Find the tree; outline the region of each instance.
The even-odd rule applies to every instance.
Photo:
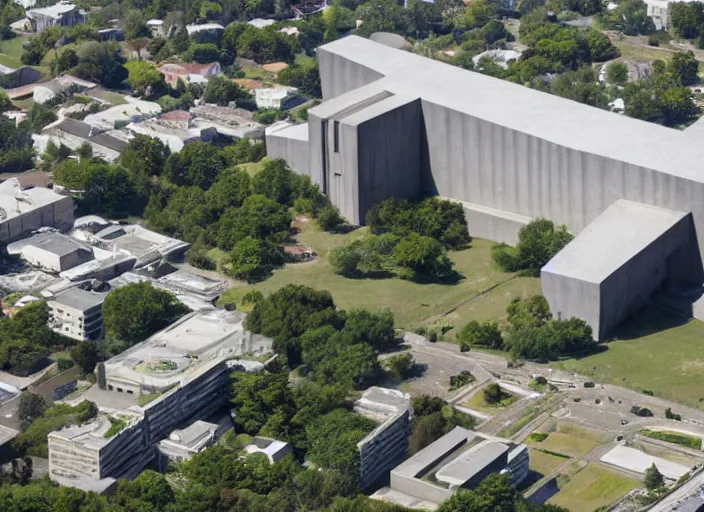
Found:
[[[667,61],[667,70],[678,84],[683,85],[689,85],[696,82],[698,79],[698,73],[699,63],[692,51],[674,53],[669,61]]]
[[[363,37],[367,37],[376,32],[382,32],[405,33],[406,29],[403,11],[399,4],[393,0],[375,0],[371,2],[367,2],[356,11],[360,16],[363,24],[357,29],[357,33]]]
[[[210,43],[200,43],[192,42],[184,58],[188,61],[194,61],[198,63],[205,64],[215,62],[218,60],[220,53],[217,45]]]
[[[22,123],[19,127],[15,126],[15,122],[3,116],[0,119],[0,172],[16,172],[32,168],[34,152],[32,148],[33,143],[30,130],[31,124]]]
[[[243,372],[236,372],[231,375],[233,396],[231,401],[237,412],[235,420],[237,426],[243,431],[253,435],[257,434],[266,423],[269,417],[275,414],[282,414],[289,419],[294,413],[292,392],[288,385],[288,373],[279,368],[266,368],[265,371],[255,374]]]
[[[264,196],[283,205],[292,206],[294,200],[298,195],[298,181],[299,177],[290,169],[284,160],[279,158],[267,161],[259,172],[252,178],[252,187],[254,194],[259,194]]]
[[[128,78],[128,72],[124,65],[126,61],[122,55],[120,45],[114,42],[104,42],[102,43],[93,41],[85,44],[78,48],[78,52],[79,62],[74,71],[76,75],[87,80],[99,83],[108,88],[117,88]]]
[[[21,394],[20,398],[18,414],[22,431],[25,431],[27,428],[34,420],[43,416],[47,408],[46,401],[42,395],[37,394],[25,391]]]
[[[218,222],[216,235],[216,239],[218,247],[227,251],[231,250],[237,242],[247,237],[261,240],[268,239],[273,242],[282,242],[290,231],[291,218],[287,207],[260,195],[248,196],[240,208],[231,208],[225,211]]]
[[[79,60],[77,53],[73,48],[68,47],[64,47],[59,52],[56,58],[52,63],[52,73],[55,75],[59,75],[74,68],[78,64]]]
[[[509,476],[495,473],[488,476],[473,490],[460,490],[439,506],[438,512],[513,512],[517,511],[516,504],[523,501],[521,496],[511,484]]]
[[[624,0],[619,2],[616,8],[612,10],[605,10],[601,17],[601,21],[604,28],[621,31],[627,35],[636,35],[641,34],[646,35],[655,32],[655,27],[652,20],[647,14],[647,7],[643,0]]]
[[[84,196],[81,202],[87,210],[97,214],[112,217],[125,217],[136,210],[136,198],[134,186],[130,180],[127,172],[122,167],[107,164],[88,162],[87,171],[88,178],[85,188]]]
[[[164,169],[165,176],[173,183],[180,186],[197,186],[206,190],[213,184],[219,174],[225,167],[224,159],[217,147],[205,142],[197,141],[185,146],[181,152],[172,154],[167,158]]]
[[[616,62],[609,64],[606,70],[606,79],[607,83],[612,84],[621,85],[625,84],[628,80],[628,68],[625,63],[619,62]]]
[[[149,28],[146,24],[143,14],[139,10],[133,9],[124,14],[122,22],[122,27],[126,41],[144,37],[149,37],[151,33]]]
[[[555,227],[551,220],[539,218],[529,223],[520,229],[516,248],[511,248],[503,244],[496,245],[492,252],[492,256],[496,264],[503,270],[509,272],[522,270],[531,275],[539,275],[540,269],[574,237],[567,231],[565,226]]]
[[[701,35],[704,24],[704,6],[697,2],[690,3],[682,2],[675,2],[669,8],[670,23],[673,28],[679,37],[686,39],[693,39],[697,38]]]
[[[337,311],[331,295],[326,291],[318,291],[305,286],[290,284],[281,288],[256,304],[254,308],[245,321],[246,328],[255,333],[259,333],[274,339],[274,349],[281,354],[286,354],[293,358],[289,363],[294,363],[299,356],[297,343],[296,339],[307,331],[326,325],[341,327],[345,321]]]
[[[94,370],[96,365],[99,361],[99,353],[96,344],[93,342],[87,341],[83,341],[71,348],[70,355],[73,360],[81,369],[84,375],[91,374]]]
[[[228,208],[232,207],[237,208],[241,207],[246,199],[252,194],[250,178],[246,171],[236,167],[232,167],[221,172],[215,182],[207,192],[206,199],[213,209],[219,212],[223,212]]]
[[[128,71],[128,83],[137,96],[150,96],[160,94],[166,91],[166,85],[164,76],[158,70],[155,63],[148,61],[136,61],[132,60],[124,64]]]
[[[467,24],[471,27],[482,27],[488,23],[496,14],[496,8],[495,4],[491,3],[487,0],[473,0],[465,10],[465,19]]]
[[[674,125],[685,122],[695,116],[699,111],[699,109],[693,100],[692,91],[687,87],[676,87],[667,90],[662,93],[660,97],[660,107],[668,125]]]
[[[408,272],[408,277],[415,279],[441,279],[450,276],[453,271],[454,264],[449,258],[443,246],[433,238],[421,236],[415,233],[411,233],[396,246],[393,253],[393,259],[394,263]]]
[[[343,474],[354,475],[359,475],[359,454],[356,444],[377,426],[375,422],[363,416],[342,409],[338,409],[322,416],[313,421],[306,427],[307,445],[307,459],[323,468],[340,470]]]
[[[76,151],[77,156],[82,160],[90,159],[93,155],[93,148],[89,142],[84,142]]]
[[[332,249],[328,255],[328,260],[331,266],[335,269],[336,273],[340,274],[347,277],[353,277],[359,275],[359,266],[363,258],[362,250],[356,245],[351,244],[347,246],[339,246]]]
[[[497,324],[494,320],[481,323],[473,320],[464,326],[457,336],[462,351],[472,346],[481,346],[501,351],[504,347],[502,336]]]
[[[156,138],[138,134],[127,144],[122,153],[120,159],[120,163],[129,173],[136,186],[140,192],[146,192],[149,182],[153,176],[159,176],[163,170],[166,160],[170,154],[169,147],[160,140]]]
[[[282,70],[277,76],[277,81],[282,84],[296,87],[303,93],[315,98],[321,98],[322,94],[319,70],[317,60],[309,57],[298,56],[293,64]]]
[[[203,94],[202,101],[209,103],[214,103],[219,105],[226,106],[231,102],[240,99],[245,99],[250,97],[248,91],[236,83],[222,76],[214,76],[210,78]]]
[[[325,205],[318,213],[317,221],[320,228],[326,231],[333,231],[337,229],[344,223],[344,219],[342,217],[338,208],[332,205]]]
[[[484,389],[483,393],[484,401],[488,404],[497,404],[501,402],[504,397],[504,394],[499,384],[494,382],[490,384]]]
[[[248,236],[236,242],[229,256],[227,273],[239,279],[245,280],[251,283],[263,279],[269,275],[272,267],[283,264],[284,256],[280,247],[266,240],[256,239]]]
[[[142,341],[151,335],[169,325],[181,316],[188,312],[188,308],[179,302],[172,293],[156,288],[147,282],[128,285],[111,291],[105,299],[103,306],[103,315],[107,336],[132,344]]]
[[[660,488],[664,485],[664,478],[662,474],[658,469],[654,463],[645,471],[643,482],[646,488],[651,491],[656,490]]]
[[[611,42],[607,35],[598,30],[592,28],[588,28],[586,34],[586,40],[592,62],[601,62],[610,60],[619,56],[620,52]]]

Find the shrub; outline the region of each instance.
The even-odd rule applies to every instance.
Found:
[[[450,376],[450,390],[452,391],[463,387],[476,381],[476,379],[470,371],[466,370],[459,374]]]
[[[530,439],[537,442],[541,442],[548,438],[549,434],[547,433],[542,433],[534,432],[529,435]]]
[[[462,352],[471,346],[481,346],[493,349],[501,350],[505,347],[497,323],[493,321],[489,321],[481,323],[473,320],[464,326],[457,336]]]
[[[320,209],[317,219],[319,226],[326,231],[333,231],[339,228],[344,223],[344,219],[341,217],[339,209],[336,206],[328,205]]]
[[[505,395],[502,391],[501,387],[496,383],[491,383],[484,389],[483,393],[484,399],[487,404],[497,404],[501,402]]]
[[[246,293],[242,298],[241,302],[243,305],[250,304],[255,304],[259,302],[264,299],[262,292],[257,290],[253,290]]]
[[[57,361],[57,368],[59,372],[62,372],[67,370],[74,366],[74,362],[70,359],[64,358],[59,358]]]
[[[633,414],[640,417],[652,417],[653,415],[652,411],[650,409],[646,408],[641,408],[641,407],[637,405],[633,405],[630,411]]]
[[[665,415],[666,419],[672,419],[677,421],[681,421],[682,419],[681,415],[673,413],[671,409],[671,408],[668,407],[665,411]]]

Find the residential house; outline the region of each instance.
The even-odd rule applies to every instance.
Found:
[[[88,143],[93,151],[93,155],[102,158],[108,162],[113,162],[119,158],[121,153],[127,145],[127,141],[123,135],[115,131],[106,132],[84,122],[69,118],[64,118],[45,127],[42,134],[46,136],[58,146],[62,144],[73,150],[80,148],[84,143]]]
[[[206,23],[204,24],[195,24],[187,25],[186,29],[189,36],[199,35],[206,34],[212,34],[214,35],[220,32],[224,31],[224,27],[217,23]]]
[[[66,1],[62,1],[54,5],[47,7],[27,10],[26,14],[31,24],[33,32],[40,33],[49,27],[57,25],[69,27],[80,23],[84,23],[86,19],[86,13],[74,4]]]
[[[153,37],[164,37],[164,21],[159,19],[151,19],[146,22],[147,27],[149,28],[151,32]]]
[[[84,122],[102,131],[116,129],[120,129],[131,123],[139,122],[146,119],[157,116],[161,113],[162,109],[158,103],[141,100],[132,100],[125,104],[116,105],[105,110],[86,116]]]
[[[32,89],[33,102],[41,104],[57,101],[76,92],[80,92],[97,87],[95,83],[70,75],[64,75],[48,81],[37,84]]]
[[[222,68],[219,62],[215,62],[206,64],[167,62],[161,64],[158,69],[164,76],[166,81],[170,86],[175,88],[180,80],[187,84],[192,82],[197,83],[206,82],[212,76],[222,74]]]

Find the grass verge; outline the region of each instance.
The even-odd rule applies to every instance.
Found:
[[[640,433],[646,437],[663,441],[679,445],[696,450],[701,450],[702,446],[702,438],[680,433],[664,431],[656,431],[642,430]]]
[[[572,512],[592,512],[600,507],[608,506],[632,490],[640,486],[640,482],[634,479],[623,476],[598,464],[592,463],[572,477],[548,503],[568,508]]]

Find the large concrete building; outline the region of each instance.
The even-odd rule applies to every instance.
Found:
[[[101,393],[127,394],[137,396],[151,395],[152,400],[142,406],[133,405],[124,410],[110,411],[112,422],[103,415],[88,424],[52,432],[48,437],[49,451],[49,476],[58,483],[101,492],[111,487],[117,478],[135,478],[158,454],[157,444],[178,429],[188,426],[195,420],[208,418],[228,402],[228,375],[232,370],[258,371],[265,367],[263,363],[238,359],[251,356],[257,358],[271,351],[272,340],[245,331],[243,325],[245,314],[215,309],[209,312],[192,313],[147,340],[104,362],[106,389]],[[105,438],[106,431],[116,418],[122,418],[124,427],[116,435]]]
[[[295,171],[310,176],[352,224],[361,224],[371,204],[389,197],[406,198],[421,195],[438,195],[462,203],[472,236],[514,244],[520,228],[536,217],[548,218],[577,234],[587,229],[593,243],[615,246],[621,237],[643,240],[643,249],[626,250],[613,260],[605,250],[599,255],[604,263],[597,274],[580,280],[560,273],[556,264],[546,269],[545,292],[555,316],[575,316],[588,320],[598,340],[608,335],[608,330],[643,301],[642,295],[669,278],[698,289],[704,280],[701,258],[704,247],[704,177],[700,170],[704,155],[700,122],[683,132],[623,116],[352,36],[322,46],[317,50],[324,103],[309,110],[309,123],[267,132],[268,157],[286,159]],[[675,226],[662,219],[660,233],[645,223],[622,222],[620,233],[597,219],[619,199],[682,213],[675,235],[663,236]],[[640,263],[663,269],[647,286],[619,284],[619,297],[605,297],[608,286],[588,290],[578,282],[604,282],[628,261],[630,268],[620,273],[622,282]],[[582,278],[592,267],[571,248],[571,266],[584,264]],[[593,311],[608,307],[608,300],[619,301],[618,312],[595,316]],[[618,216],[630,208],[619,208],[609,215]]]

